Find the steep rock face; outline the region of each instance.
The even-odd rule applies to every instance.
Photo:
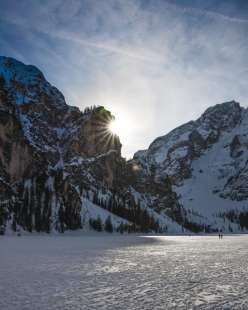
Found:
[[[82,112],[77,108],[68,106],[65,102],[63,95],[46,81],[43,75],[36,67],[25,65],[11,58],[0,57],[0,174],[2,182],[11,189],[15,202],[5,194],[0,203],[8,200],[8,208],[11,220],[27,230],[49,231],[54,228],[59,230],[68,228],[73,229],[81,227],[81,212],[84,207],[78,189],[86,183],[88,189],[93,185],[97,187],[106,186],[111,187],[114,179],[114,171],[121,157],[121,145],[118,137],[110,134],[107,126],[114,116],[102,107],[92,108]]]
[[[91,157],[106,153],[110,150],[115,150],[120,156],[121,145],[117,136],[105,138],[109,134],[107,126],[113,117],[110,112],[101,107],[96,108],[82,113],[78,108],[69,106],[65,102],[63,95],[54,87],[47,82],[42,74],[36,67],[23,64],[11,58],[4,57],[0,57],[0,64],[1,90],[4,95],[0,102],[2,106],[10,106],[14,107],[16,116],[21,125],[24,135],[32,146],[41,152],[46,154],[50,161],[55,163],[61,159],[68,159],[74,156]],[[25,97],[20,100],[23,95]]]
[[[5,179],[10,182],[14,182],[19,180],[22,178],[26,178],[33,174],[37,169],[42,159],[34,153],[33,154],[32,148],[27,142],[23,135],[22,130],[15,116],[4,111],[0,111],[0,163],[1,175],[5,176]]]
[[[66,229],[74,229],[81,228],[81,219],[80,215],[81,209],[81,201],[79,196],[74,187],[70,184],[69,179],[64,178],[62,171],[54,171],[49,174],[45,173],[36,174],[34,177],[27,179],[16,188],[21,198],[19,207],[16,208],[15,217],[19,224],[25,229],[32,232],[32,230],[49,232],[53,229],[63,232]]]

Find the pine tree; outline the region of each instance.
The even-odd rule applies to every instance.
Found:
[[[35,213],[35,230],[38,232],[40,232],[42,228],[41,211],[40,206],[39,204],[36,208]]]
[[[17,226],[16,221],[16,217],[17,216],[13,215],[12,224],[12,228],[14,232],[16,232]]]
[[[97,219],[94,219],[90,218],[89,221],[90,226],[95,230],[99,232],[103,231],[102,230],[102,222],[100,216],[99,218],[99,215]]]
[[[96,230],[100,232],[102,231],[102,222],[100,217],[99,215],[96,221]]]
[[[6,212],[3,206],[0,205],[0,235],[4,235],[5,231],[5,226],[6,216]]]
[[[108,216],[105,222],[105,223],[104,227],[106,232],[112,233],[113,231],[113,227],[112,223],[111,218],[112,217]]]
[[[119,231],[121,235],[122,234],[124,233],[124,226],[123,222],[121,222],[118,228],[118,233]]]
[[[65,214],[63,206],[60,206],[58,213],[60,228],[60,232],[63,233],[64,233],[64,226],[65,218]]]

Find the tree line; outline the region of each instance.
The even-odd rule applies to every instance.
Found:
[[[161,228],[159,224],[159,221],[154,219],[153,215],[149,213],[146,209],[141,207],[140,202],[136,203],[134,199],[127,198],[123,194],[122,196],[113,194],[106,199],[100,197],[96,191],[91,199],[93,203],[114,214],[129,221],[130,223],[129,225],[123,223],[119,229],[130,232],[143,232],[145,233],[150,232],[161,233],[167,231],[167,227]],[[90,199],[89,196],[86,198]]]

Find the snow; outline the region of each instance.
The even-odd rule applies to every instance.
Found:
[[[50,176],[49,176],[47,180],[45,185],[47,189],[48,188],[52,193],[54,190],[54,178]]]
[[[1,56],[0,57],[0,75],[4,76],[5,79],[8,84],[11,80],[15,80],[22,81],[23,84],[28,85],[31,83],[35,83],[33,82],[40,79],[44,79],[42,72],[37,68],[35,66],[29,65],[25,65],[22,63],[12,58]]]
[[[155,161],[155,163],[160,164],[165,161],[167,157],[169,149],[176,143],[180,142],[187,141],[189,137],[189,133],[194,130],[196,126],[194,122],[191,121],[173,130],[164,136],[155,139],[149,147],[147,151],[149,157],[152,162]],[[138,151],[135,155],[139,155]]]
[[[113,149],[111,149],[105,153],[103,153],[99,155],[91,157],[87,157],[78,156],[74,157],[70,160],[69,165],[74,166],[79,166],[83,164],[87,164],[92,163],[99,159],[107,156],[113,153],[116,153],[117,151]]]
[[[188,211],[187,218],[197,223],[210,225],[214,228],[222,227],[228,231],[230,227],[235,232],[240,230],[239,225],[231,223],[217,216],[221,213],[232,210],[238,213],[243,210],[247,211],[247,196],[248,190],[247,181],[248,161],[247,163],[248,141],[248,110],[240,107],[237,102],[231,101],[211,107],[203,113],[201,117],[195,121],[187,123],[173,130],[166,135],[158,138],[154,140],[147,150],[141,152],[137,152],[134,159],[140,163],[144,173],[149,176],[149,171],[146,167],[153,167],[156,175],[155,180],[167,175],[173,177],[174,181],[173,191],[177,193],[180,198],[179,201],[184,208]],[[197,138],[192,139],[191,133],[199,133],[200,142],[215,135],[217,140],[206,147],[197,144]],[[192,175],[186,173],[184,178],[182,172],[187,171],[184,167],[188,168]],[[233,143],[235,137],[241,143]]]
[[[0,310],[34,310],[73,309],[92,310],[96,309],[121,310],[137,310],[192,309],[246,309],[248,301],[247,290],[248,275],[247,271],[248,235],[225,236],[221,241],[215,236],[168,236],[154,237],[107,235],[89,235],[41,236],[1,237],[0,242],[1,249],[0,256]]]
[[[223,133],[220,137],[219,141],[210,148],[199,158],[193,161],[192,166],[192,178],[184,180],[183,186],[173,186],[173,190],[177,192],[181,197],[180,201],[186,209],[192,209],[198,212],[205,217],[211,218],[218,213],[228,210],[240,210],[247,209],[247,205],[246,201],[236,201],[229,199],[225,199],[219,196],[219,192],[222,192],[228,179],[234,174],[238,166],[240,170],[245,164],[245,155],[234,161],[234,159],[230,157],[230,152],[229,145],[236,134],[240,134],[242,131],[242,127],[235,127],[232,131]],[[239,229],[237,225],[230,224],[235,232]],[[213,217],[211,220],[213,225],[213,221],[220,221]],[[219,222],[215,225],[225,225]],[[224,224],[229,226],[229,222]]]
[[[170,157],[174,159],[174,160],[178,160],[179,159],[187,156],[188,154],[188,147],[186,146],[181,146],[183,147],[179,147],[175,149],[175,150],[170,153]]]
[[[4,77],[5,80],[8,87],[13,86],[13,81],[16,81],[25,87],[28,92],[26,95],[18,90],[16,89],[14,93],[15,99],[15,103],[18,105],[29,103],[37,94],[30,88],[36,84],[40,83],[41,79],[45,83],[44,77],[40,70],[35,67],[30,65],[26,65],[12,58],[8,58],[6,57],[0,56],[0,75]]]
[[[65,104],[65,101],[63,96],[56,88],[46,81],[44,76],[40,70],[34,66],[25,64],[14,59],[9,57],[0,56],[0,76],[3,76],[7,86],[14,96],[16,105],[23,105],[29,103],[36,102],[42,92],[47,94],[53,98],[58,108],[64,108]]]
[[[116,228],[122,223],[125,224],[125,223],[129,223],[128,221],[100,207],[93,203],[89,200],[81,196],[81,200],[83,207],[81,212],[82,222],[85,223],[91,218],[92,219],[97,219],[99,216],[103,223],[105,222],[108,216],[112,217],[111,218],[111,221],[115,229]],[[87,227],[84,228],[87,229]]]
[[[134,188],[130,187],[131,192],[136,202],[136,203],[140,202],[140,207],[144,209],[157,221],[158,221],[161,228],[166,230],[169,233],[182,233],[183,229],[181,225],[174,221],[168,216],[163,212],[160,214],[153,210],[152,208],[148,207],[149,206],[149,202],[152,198],[152,196],[147,195],[137,192]]]
[[[55,127],[52,129],[56,132],[56,136],[57,135],[59,140],[62,139],[63,135],[67,134],[66,133],[66,128],[60,128],[62,127],[57,128]]]

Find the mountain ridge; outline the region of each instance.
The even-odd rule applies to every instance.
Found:
[[[191,121],[156,139],[151,143],[148,149],[136,152],[132,160],[126,161],[121,155],[121,141],[107,129],[114,116],[102,106],[87,108],[82,112],[76,107],[68,106],[61,92],[47,82],[42,72],[34,66],[26,65],[12,58],[0,57],[0,184],[1,188],[0,203],[0,225],[4,231],[20,229],[30,231],[44,231],[49,232],[55,230],[62,232],[67,229],[86,229],[104,227],[104,223],[110,215],[114,230],[143,231],[165,232],[202,231],[215,231],[221,228],[226,231],[241,231],[247,228],[245,202],[248,198],[248,189],[246,185],[248,166],[246,161],[248,125],[247,109],[240,107],[239,103],[232,101],[210,107],[195,121]],[[198,193],[189,194],[189,188],[198,188],[196,180],[200,180],[200,184],[205,184],[208,177],[206,165],[209,161],[210,156],[217,156],[218,152],[222,154],[222,160],[216,160],[217,168],[210,167],[213,186],[206,187],[211,194],[207,199],[214,202],[216,197],[221,201],[220,208],[215,206],[209,211],[204,210],[198,206]],[[205,195],[204,189],[199,188],[200,195]]]

